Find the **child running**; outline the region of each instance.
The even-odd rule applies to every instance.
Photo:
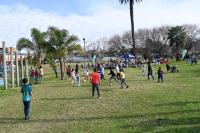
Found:
[[[75,83],[76,81],[75,71],[76,70],[72,69],[71,77],[72,79],[71,84]]]
[[[160,81],[160,77],[163,83],[163,71],[161,67],[159,67],[158,72],[158,84]]]
[[[110,83],[111,86],[112,84],[112,79],[115,79],[120,85],[120,82],[118,81],[114,72],[111,68],[112,67],[109,67],[110,73],[107,75],[111,75],[110,80],[111,85]]]
[[[106,82],[106,79],[104,77],[104,73],[100,70],[98,72],[101,76],[101,78],[100,76],[101,82],[103,78]]]
[[[29,113],[30,105],[31,97],[32,95],[32,100],[34,100],[34,95],[33,97],[32,89],[30,85],[28,85],[28,79],[26,78],[25,77],[22,81],[24,85],[22,86],[21,91],[22,95],[22,99],[24,106],[25,120],[31,119],[31,117],[29,117]]]
[[[85,81],[87,79],[88,81],[88,77],[89,73],[87,66],[84,71],[85,77]]]
[[[123,88],[123,84],[124,84],[128,87],[126,88],[130,87],[125,83],[125,75],[120,68],[120,72],[121,82],[121,88]]]

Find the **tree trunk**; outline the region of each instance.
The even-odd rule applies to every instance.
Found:
[[[61,80],[63,80],[64,79],[63,74],[63,62],[61,57],[59,57],[60,61],[60,66],[61,76]]]
[[[180,55],[177,51],[177,57],[176,61],[180,61]]]
[[[135,57],[135,64],[137,64],[137,58],[135,44],[134,30],[134,13],[133,8],[134,0],[130,0],[130,11],[131,25],[132,34],[133,48],[133,54]]]

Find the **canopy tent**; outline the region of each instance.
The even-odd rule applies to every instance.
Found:
[[[134,58],[136,56],[130,55],[132,54],[128,54],[122,57],[123,58]]]

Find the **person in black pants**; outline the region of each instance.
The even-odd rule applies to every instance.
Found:
[[[95,88],[97,89],[98,97],[101,98],[99,89],[100,81],[100,77],[99,73],[97,73],[96,69],[94,69],[94,73],[91,74],[90,81],[92,85],[92,98],[94,98],[94,94]]]

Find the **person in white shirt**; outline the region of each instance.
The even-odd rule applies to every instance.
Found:
[[[145,67],[143,63],[142,64],[142,76],[145,76]]]
[[[120,74],[118,65],[115,65],[115,67],[117,75],[117,79],[120,80]]]

